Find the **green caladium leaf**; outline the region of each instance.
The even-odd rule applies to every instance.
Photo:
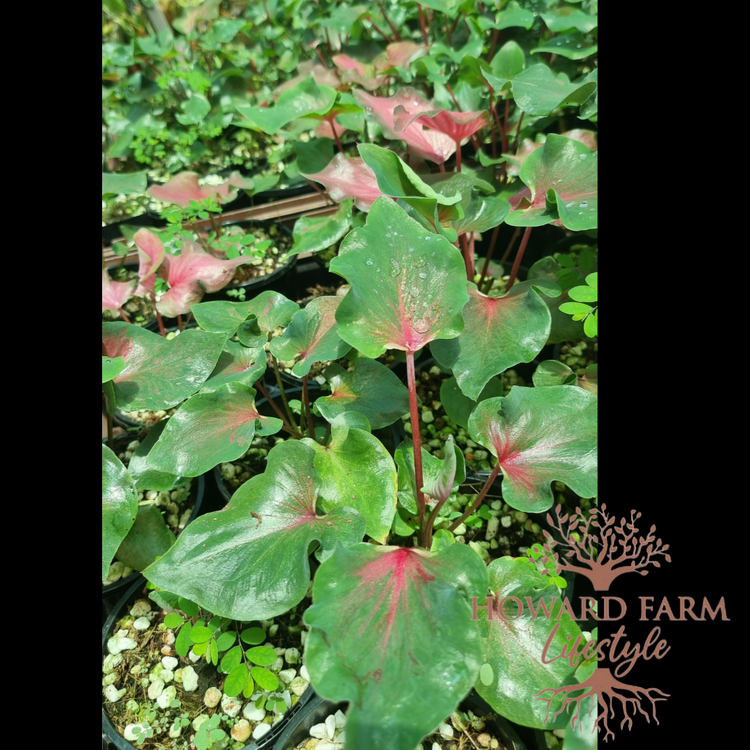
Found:
[[[323,171],[329,164],[334,156],[334,141],[330,138],[314,138],[307,142],[298,141],[294,143],[294,149],[297,161],[299,171],[303,174],[314,174]]]
[[[176,119],[183,125],[193,125],[201,123],[211,109],[210,101],[204,96],[193,92],[187,101],[182,102],[180,106],[183,112],[175,115]]]
[[[525,59],[523,51],[515,41],[509,41],[498,50],[489,65],[482,66],[482,74],[487,83],[496,91],[503,91],[506,85],[510,82],[525,69]]]
[[[491,398],[504,395],[504,388],[501,380],[495,376],[490,379],[476,400],[469,399],[460,389],[454,376],[443,381],[440,391],[440,400],[450,420],[467,429],[470,415],[478,402]]]
[[[142,570],[154,561],[156,557],[164,554],[175,542],[175,536],[166,524],[162,512],[154,505],[139,506],[136,519],[127,535],[118,548],[116,558],[134,570]]]
[[[301,441],[316,451],[316,457],[313,465],[321,478],[319,510],[326,513],[338,507],[354,508],[365,520],[367,534],[381,544],[385,542],[391,527],[396,509],[397,477],[396,468],[392,458],[380,441],[368,431],[347,426],[343,417],[332,421],[332,438],[329,445],[323,446],[307,437]]]
[[[482,195],[474,191],[470,192],[471,199],[468,208],[464,209],[464,217],[450,222],[450,226],[459,234],[467,232],[485,232],[498,226],[510,214],[511,206],[507,200],[495,195]]]
[[[367,417],[372,429],[380,429],[396,422],[401,416],[409,411],[409,398],[408,389],[389,368],[374,360],[360,357],[357,361],[353,372],[347,372],[339,365],[334,363],[326,369],[325,376],[332,390],[331,395],[316,399],[316,405],[322,416],[330,422],[347,411],[359,412]]]
[[[540,14],[545,23],[550,30],[556,32],[563,32],[575,29],[581,32],[587,33],[598,27],[598,17],[595,15],[589,15],[578,9],[575,9],[570,6],[564,6]]]
[[[436,553],[413,549],[358,544],[346,549],[341,545],[317,572],[313,589],[313,605],[304,613],[305,622],[312,627],[306,643],[305,661],[316,691],[327,699],[350,702],[346,728],[347,744],[362,750],[410,750],[454,710],[476,680],[480,666],[477,624],[471,621],[470,597],[485,595],[487,583],[486,569],[479,557],[464,545],[454,544]]]
[[[120,544],[134,523],[138,507],[137,495],[132,479],[122,463],[110,448],[103,444],[102,449],[102,580],[106,579],[110,565]]]
[[[438,364],[444,369],[452,371],[463,393],[472,400],[476,400],[490,378],[521,362],[530,362],[547,342],[550,329],[550,313],[543,300],[534,290],[530,289],[521,294],[510,294],[500,298],[489,297],[479,292],[477,286],[471,282],[466,282],[470,299],[463,312],[465,327],[459,337],[445,341],[437,341],[432,344],[431,350]]]
[[[560,311],[561,305],[570,300],[566,289],[584,279],[585,272],[580,268],[573,269],[569,280],[564,283],[565,289],[561,290],[558,280],[563,269],[555,259],[548,256],[534,263],[528,273],[527,281],[514,284],[514,291],[518,293],[532,287],[538,291],[547,305],[551,315],[551,327],[548,342],[555,343],[580,339],[583,334],[583,328],[581,323],[575,321],[569,316]]]
[[[347,353],[351,347],[339,336],[336,312],[343,298],[336,296],[321,296],[315,298],[304,308],[297,312],[282,336],[271,340],[270,349],[274,356],[285,361],[296,361],[291,371],[299,377],[307,376],[313,363],[326,360],[337,359]]]
[[[146,192],[147,184],[147,171],[119,174],[115,173],[102,173],[102,196],[109,194],[122,194],[126,195],[135,194],[142,194]]]
[[[518,106],[525,112],[531,115],[540,116],[547,115],[559,107],[583,103],[595,89],[597,85],[594,81],[587,81],[580,83],[571,83],[565,74],[561,73],[556,76],[549,67],[543,64],[537,64],[526,69],[517,75],[512,82],[513,96]]]
[[[323,115],[329,112],[335,101],[337,93],[335,89],[323,85],[319,86],[312,77],[308,77],[293,87],[283,92],[273,106],[265,107],[250,106],[243,104],[235,105],[238,112],[246,118],[248,122],[239,121],[235,124],[247,127],[253,127],[272,135],[276,133],[287,124],[298,118],[314,115]]]
[[[121,357],[109,358],[111,357],[102,357],[102,382],[103,384],[113,379],[118,376],[125,366],[125,360]]]
[[[363,160],[375,173],[380,191],[385,195],[399,199],[430,221],[437,231],[453,243],[457,238],[455,231],[446,231],[441,225],[441,220],[448,221],[459,219],[462,215],[462,209],[458,205],[462,197],[461,192],[457,191],[452,195],[447,196],[437,192],[420,178],[399,156],[392,151],[372,144],[359,144],[358,149]]]
[[[102,324],[102,341],[106,356],[113,357],[122,356],[127,365],[113,381],[118,406],[124,411],[143,409],[156,410],[170,408],[196,392],[203,384],[214,368],[226,340],[226,335],[194,330],[186,330],[170,341],[141,327],[127,323],[114,322]]]
[[[460,252],[444,238],[428,232],[389,199],[381,196],[372,206],[365,226],[352,231],[342,242],[338,256],[331,261],[330,270],[345,277],[352,286],[336,312],[340,336],[368,358],[375,359],[388,349],[416,352],[432,340],[456,337],[463,329],[462,310],[468,299],[464,278],[465,268]],[[439,288],[440,296],[433,294]]]
[[[521,27],[530,29],[533,24],[535,16],[531,11],[521,7],[519,3],[515,0],[511,0],[501,11],[496,14],[495,21],[491,28],[496,28],[500,30],[513,27]]]
[[[214,301],[197,303],[191,306],[191,311],[200,327],[206,331],[218,333],[225,333],[229,336],[233,336],[241,324],[252,314],[254,300],[247,302]]]
[[[577,31],[556,36],[532,50],[529,54],[535,54],[544,52],[553,53],[569,59],[575,60],[582,59],[595,53],[598,49],[598,44],[589,37]]]
[[[532,377],[533,382],[535,387],[541,387],[577,384],[577,376],[570,367],[559,361],[553,360],[548,360],[540,363]]]
[[[151,450],[161,435],[168,422],[167,420],[162,420],[149,429],[148,433],[130,459],[128,470],[134,481],[136,491],[152,490],[157,491],[169,491],[183,484],[187,478],[153,469],[148,466],[148,458]]]
[[[535,226],[540,218],[545,218],[544,224],[557,218],[548,209],[548,202],[554,202],[557,214],[565,227],[574,231],[583,231],[598,228],[598,183],[597,179],[598,151],[593,152],[580,141],[550,133],[542,147],[535,150],[524,161],[520,171],[521,180],[532,190],[531,202],[527,209],[513,211],[505,221],[511,226]]]
[[[437,59],[442,55],[447,56],[456,65],[460,64],[463,58],[467,56],[477,57],[481,55],[484,41],[484,36],[481,28],[477,23],[475,18],[471,15],[467,15],[465,20],[470,31],[470,37],[461,49],[454,49],[454,47],[439,42],[432,44],[430,51],[431,55]]]
[[[300,308],[298,304],[290,300],[280,293],[273,291],[264,291],[248,303],[240,303],[247,305],[248,317],[244,323],[239,327],[237,333],[239,341],[246,346],[261,346],[266,343],[270,334],[279,326],[286,327]]]
[[[287,441],[276,446],[269,452],[266,471],[244,483],[233,496],[226,510],[200,517],[183,531],[175,545],[159,560],[144,571],[144,575],[157,586],[184,596],[217,615],[243,621],[268,619],[287,612],[303,599],[310,580],[309,551],[313,540],[321,543],[315,554],[321,560],[331,555],[337,544],[347,546],[362,540],[365,529],[365,521],[352,508],[337,508],[324,516],[316,516],[315,507],[321,481],[313,465],[316,455],[314,450],[298,441]],[[227,586],[226,581],[241,580],[242,586]]]
[[[250,386],[257,382],[264,375],[267,366],[266,351],[261,347],[247,347],[237,342],[228,340],[215,368],[201,390],[205,392],[211,390],[215,390],[226,383],[235,382]]]
[[[398,467],[398,499],[403,508],[413,514],[417,514],[418,510],[416,498],[416,480],[413,443],[411,439],[406,438],[395,451],[394,458]],[[422,450],[423,484],[426,487],[440,481],[440,477],[447,459],[441,459],[429,453],[423,446]],[[457,492],[459,486],[466,478],[464,456],[460,448],[451,442],[450,446],[453,450],[456,469],[451,489],[451,494]],[[431,495],[425,498],[429,505],[434,505],[438,498]],[[448,451],[450,443],[446,442],[445,450]]]
[[[457,15],[461,0],[425,0],[424,2],[420,2],[421,5],[428,7],[441,13],[453,18]]]
[[[277,433],[284,423],[278,418],[261,416],[255,405],[255,390],[241,383],[232,382],[219,386],[213,391],[200,393],[187,400],[169,421],[161,437],[149,454],[148,465],[152,468],[189,477],[199,476],[218,464],[235,460],[243,455],[249,447],[255,435],[269,435]]]
[[[302,217],[296,221],[293,232],[294,244],[287,254],[287,258],[305,252],[316,252],[330,248],[350,230],[353,204],[353,200],[349,199],[342,202],[338,210],[333,215],[323,216]]]
[[[492,676],[489,681],[478,680],[475,686],[478,693],[499,713],[510,720],[523,725],[547,730],[564,727],[571,719],[564,711],[554,722],[551,718],[563,698],[555,699],[549,720],[545,723],[547,704],[533,697],[542,690],[576,683],[575,670],[566,659],[558,659],[546,665],[541,659],[548,639],[547,660],[559,656],[564,648],[581,635],[581,629],[567,613],[560,613],[562,604],[557,586],[536,570],[536,565],[523,558],[503,557],[492,561],[488,567],[489,583],[494,599],[477,601],[477,607],[492,605],[492,619],[488,620],[488,609],[476,609],[483,641],[483,663],[490,666]],[[515,601],[500,602],[505,597],[517,597],[523,605],[523,612]],[[543,603],[550,615],[549,619],[544,615]]]
[[[585,80],[586,82],[593,81],[597,86],[594,90],[584,102],[580,108],[579,117],[582,119],[590,119],[596,115],[598,111],[598,67],[586,76]]]
[[[593,497],[597,491],[597,399],[585,390],[563,386],[552,386],[538,389],[514,386],[507,397],[493,398],[479,403],[472,413],[469,422],[469,434],[497,457],[503,474],[503,499],[514,508],[527,512],[543,512],[552,506],[554,498],[549,484],[554,480],[560,480],[582,497]]]

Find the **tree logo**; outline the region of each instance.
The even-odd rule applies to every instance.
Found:
[[[631,510],[630,519],[622,518],[618,525],[614,517],[606,512],[606,505],[591,510],[588,517],[584,517],[580,507],[571,515],[561,513],[562,507],[557,505],[554,516],[547,514],[548,525],[560,536],[555,539],[549,531],[544,531],[546,540],[529,560],[545,564],[544,574],[557,576],[566,571],[582,574],[590,579],[596,591],[608,591],[612,582],[621,575],[628,573],[647,575],[649,566],[660,567],[659,556],[666,562],[671,562],[667,546],[655,537],[655,525],[646,536],[638,535],[637,521],[642,515]],[[604,729],[604,741],[614,736],[608,721],[616,717],[615,707],[621,705],[624,717],[619,727],[631,729],[634,717],[640,712],[649,722],[652,717],[658,725],[655,703],[670,697],[655,687],[646,689],[618,680],[633,667],[633,662],[617,664],[613,670],[598,667],[585,682],[560,687],[543,689],[534,695],[536,699],[547,703],[545,722],[549,719],[553,700],[562,696],[562,702],[551,718],[574,707],[571,723],[571,729],[582,728],[581,717],[582,705],[588,704],[588,715],[594,710],[596,696],[600,710],[593,731]],[[622,627],[613,640],[625,635]]]

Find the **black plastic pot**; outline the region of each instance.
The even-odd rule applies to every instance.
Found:
[[[305,708],[300,711],[295,719],[291,720],[274,745],[272,750],[293,750],[300,743],[305,741],[309,736],[309,730],[315,725],[323,722],[327,716],[338,710],[345,712],[348,706],[345,702],[337,703],[315,695]],[[503,740],[509,750],[527,750],[527,746],[510,723],[501,716],[494,715],[491,719],[487,720],[487,731],[494,733],[498,738]],[[470,710],[479,716],[485,716],[494,712],[479,696],[472,692],[460,705],[461,710],[466,711]]]
[[[102,598],[111,601],[117,596],[119,596],[130,586],[145,580],[140,572],[135,571],[125,578],[118,581],[107,586],[102,585]],[[204,474],[193,479],[193,484],[191,487],[191,494],[195,494],[195,505],[189,519],[188,524],[190,523],[201,514],[206,484]],[[133,439],[132,435],[127,434],[123,435],[114,435],[115,445],[120,438],[129,442]],[[102,441],[106,443],[106,437]]]
[[[145,589],[145,579],[140,579],[127,589],[112,610],[102,629],[102,655],[107,653],[106,643],[111,636],[116,622],[125,614],[127,608],[131,607],[135,600],[139,598],[148,598]],[[244,746],[245,750],[271,750],[277,738],[288,724],[296,717],[313,698],[314,694],[313,687],[309,687],[296,704],[285,714],[283,719],[271,729],[269,733],[259,740],[251,740]],[[103,748],[105,737],[111,747],[121,750],[138,750],[138,746],[132,744],[118,733],[103,707],[102,718]]]
[[[235,285],[229,284],[217,292],[205,293],[202,302],[217,301],[235,301],[232,297],[227,296],[227,291],[245,289],[245,301],[250,300],[260,292],[267,289],[286,293],[289,289],[287,277],[294,268],[297,262],[297,256],[294,256],[271,273],[252,280],[244,284]],[[278,222],[255,220],[247,220],[228,222],[222,227],[230,227],[234,226],[249,227],[251,232],[253,226],[261,227],[267,229],[273,226],[277,226],[290,237],[292,232],[286,225]]]

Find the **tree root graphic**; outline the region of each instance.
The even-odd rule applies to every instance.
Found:
[[[603,728],[605,732],[604,741],[615,736],[609,726],[608,719],[615,719],[615,707],[617,702],[622,705],[624,717],[620,725],[620,730],[626,726],[629,731],[632,727],[632,719],[640,712],[649,723],[652,716],[658,725],[655,702],[665,700],[670,696],[655,688],[646,689],[623,683],[616,679],[608,668],[597,668],[592,676],[584,682],[555,689],[547,688],[534,695],[535,699],[547,702],[547,712],[544,721],[549,720],[552,701],[559,696],[564,696],[562,704],[552,717],[553,721],[561,713],[575,707],[571,722],[571,729],[576,730],[576,722],[582,730],[581,713],[581,702],[586,698],[592,698],[588,716],[593,711],[594,705],[593,697],[597,696],[598,704],[601,708],[594,726],[595,730]],[[647,700],[650,704],[650,715],[641,704]],[[541,697],[550,690],[552,694],[547,697]],[[628,709],[633,706],[632,716]]]

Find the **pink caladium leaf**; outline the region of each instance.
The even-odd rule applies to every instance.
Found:
[[[119,312],[120,308],[129,300],[132,295],[135,285],[135,281],[125,282],[118,282],[112,281],[106,269],[102,269],[102,312],[109,310],[114,313]]]
[[[321,138],[328,138],[335,139],[336,136],[341,136],[348,128],[342,125],[334,119],[332,122],[325,120],[321,121],[315,130],[316,137]]]
[[[393,68],[401,67],[406,69],[414,60],[428,53],[428,47],[408,40],[391,43],[387,46],[386,50],[373,61],[377,71],[383,71]]]
[[[198,182],[199,176],[192,172],[183,172],[176,175],[164,185],[155,185],[147,189],[148,194],[165,203],[172,203],[181,207],[187,207],[191,201],[200,201],[207,198],[214,198],[222,202],[228,202],[236,198],[238,192],[230,187],[249,187],[238,172],[233,172],[228,181],[220,185],[206,185],[200,186]]]
[[[274,101],[285,91],[300,83],[307,78],[312,77],[315,82],[320,85],[336,88],[341,85],[341,81],[337,72],[333,69],[326,68],[321,64],[309,60],[302,63],[298,66],[298,75],[280,85],[274,92]]]
[[[165,257],[165,250],[163,244],[156,234],[144,228],[135,233],[134,240],[139,256],[139,285],[136,293],[143,295],[147,291],[154,295],[156,274]]]
[[[184,239],[180,256],[165,256],[159,275],[163,276],[170,286],[169,291],[155,304],[159,312],[170,317],[188,313],[192,304],[199,303],[205,292],[214,292],[220,290],[231,280],[235,268],[239,265],[251,262],[251,258],[244,256],[227,260],[218,259],[207,253],[195,242]]]
[[[488,111],[460,112],[441,109],[420,114],[410,113],[401,105],[394,110],[394,121],[397,132],[405,130],[415,122],[419,123],[432,130],[445,134],[457,142],[461,142],[489,124],[490,121]]]
[[[378,123],[387,138],[403,140],[412,151],[419,156],[439,164],[445,162],[456,150],[456,141],[438,130],[430,130],[418,122],[413,122],[402,130],[398,130],[394,118],[394,112],[399,105],[406,114],[405,116],[422,114],[426,112],[435,112],[438,108],[431,102],[425,101],[416,90],[407,87],[390,97],[376,97],[361,91],[354,92],[355,98]]]
[[[542,147],[543,143],[536,143],[530,139],[525,138],[515,155],[505,154],[507,165],[507,174],[513,176],[518,176],[522,165],[526,158],[535,150]],[[587,146],[590,150],[595,151],[598,149],[598,143],[594,131],[583,129],[573,129],[562,134],[563,136],[580,142]]]
[[[322,184],[326,187],[331,198],[337,202],[341,202],[349,198],[354,198],[357,208],[365,212],[369,210],[373,202],[382,196],[374,171],[360,158],[350,157],[338,153],[323,171],[313,174],[307,174],[303,176]]]
[[[340,71],[341,83],[352,83],[360,85],[369,91],[372,91],[380,87],[385,81],[387,77],[383,75],[377,75],[376,70],[374,65],[370,63],[364,63],[349,56],[342,53],[331,58]]]

